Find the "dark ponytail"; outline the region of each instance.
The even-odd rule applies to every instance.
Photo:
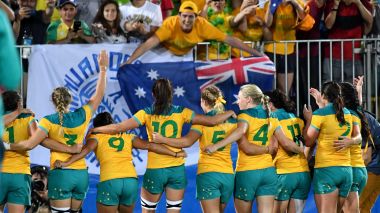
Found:
[[[153,107],[153,114],[156,115],[166,114],[169,113],[171,104],[172,104],[172,87],[170,81],[167,79],[157,79],[153,85],[152,92],[155,99]]]
[[[270,102],[272,103],[275,108],[279,109],[283,109],[287,112],[290,113],[294,113],[295,111],[295,106],[294,102],[288,99],[285,94],[278,89],[276,89],[271,92],[265,92],[264,94],[268,96],[270,98]]]
[[[321,94],[322,95],[331,103],[332,103],[335,110],[336,117],[340,124],[342,125],[346,123],[343,110],[344,106],[343,99],[341,95],[341,89],[338,83],[331,81],[323,84]]]
[[[367,118],[364,114],[359,103],[358,95],[357,92],[352,84],[347,82],[342,82],[344,83],[340,83],[342,96],[343,98],[345,107],[357,113],[358,114],[361,121],[361,134],[364,140],[365,139],[369,139],[369,138],[371,134]]]

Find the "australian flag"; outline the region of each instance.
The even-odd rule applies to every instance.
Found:
[[[151,105],[153,104],[152,89],[153,82],[160,78],[167,78],[172,82],[173,92],[173,103],[176,105],[184,106],[194,110],[198,113],[202,113],[200,106],[200,93],[201,89],[213,84],[219,87],[223,92],[227,102],[226,108],[238,111],[237,105],[235,104],[240,86],[245,84],[252,83],[258,85],[264,92],[273,89],[273,82],[275,71],[274,65],[267,56],[262,57],[236,58],[220,62],[196,63],[192,61],[186,62],[147,63],[125,65],[119,68],[117,76],[121,89],[123,95],[132,113]]]

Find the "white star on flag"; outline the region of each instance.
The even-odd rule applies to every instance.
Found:
[[[142,87],[137,87],[139,88],[135,89],[135,95],[139,97],[140,98],[145,98],[145,95],[146,93]]]
[[[159,76],[158,72],[156,71],[158,70],[149,69],[151,70],[147,72],[148,76],[146,77],[151,79],[149,80],[157,80]]]
[[[237,95],[233,94],[234,98],[236,98],[236,101],[233,102],[233,104],[239,104],[237,103],[238,101],[238,95],[236,94]]]
[[[178,87],[174,88],[174,95],[176,95],[179,99],[179,97],[184,96],[185,90],[184,91],[183,87],[176,86]]]

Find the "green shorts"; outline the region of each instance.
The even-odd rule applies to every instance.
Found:
[[[136,202],[138,194],[138,182],[137,178],[120,178],[116,179],[113,179],[101,182],[98,183],[97,188],[97,202],[107,206],[116,206],[120,205],[131,206]]]
[[[4,205],[6,203],[17,204],[21,205],[30,206],[31,204],[31,176],[27,174],[21,174],[1,173],[0,171],[0,205]]]
[[[276,187],[277,179],[276,172],[274,166],[269,168],[254,170],[236,172],[235,178],[235,182],[234,197],[241,200],[250,201],[254,200],[255,197],[260,196],[276,196]]]
[[[367,182],[368,176],[367,171],[365,167],[352,167],[353,179],[353,181],[352,186],[350,191],[353,192],[358,192],[360,196]]]
[[[220,197],[220,203],[227,203],[232,195],[234,187],[234,174],[223,173],[217,172],[208,172],[206,173],[202,173],[196,176],[196,182],[197,189],[196,193],[197,200],[206,200],[215,199]]]
[[[314,173],[313,181],[314,193],[317,194],[327,194],[332,192],[338,188],[340,197],[347,197],[351,188],[352,184],[352,168],[344,166],[337,166],[335,167],[315,168]]]
[[[311,184],[311,180],[309,172],[296,172],[298,173],[293,173],[283,174],[277,175],[278,179],[277,184],[277,193],[275,199],[279,201],[283,201],[293,199],[305,200],[307,199]]]
[[[147,169],[143,179],[143,185],[144,189],[145,189],[152,194],[159,194],[163,192],[166,187],[178,190],[186,188],[187,182],[185,171],[185,167],[186,166],[183,165],[179,166],[165,168],[153,169]]]
[[[72,198],[78,200],[84,200],[89,184],[89,180],[88,173],[87,169],[82,170],[66,169],[54,169],[49,171],[48,180],[48,197],[53,200],[62,200]]]

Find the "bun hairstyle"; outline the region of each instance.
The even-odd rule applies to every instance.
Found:
[[[154,82],[153,86],[152,91],[154,97],[153,112],[154,115],[158,115],[165,114],[169,113],[170,108],[172,104],[172,100],[173,96],[172,91],[172,87],[170,81],[167,79],[159,79]]]
[[[343,99],[341,93],[341,88],[338,83],[331,81],[330,81],[323,84],[322,87],[321,95],[322,95],[331,103],[332,103],[335,110],[336,117],[340,124],[345,124],[346,122],[344,116],[343,110],[344,106]]]
[[[270,100],[274,107],[278,109],[283,109],[287,112],[290,113],[294,113],[295,111],[295,106],[294,102],[288,99],[284,93],[277,88],[278,89],[272,90],[274,91],[263,93],[268,96],[269,96]]]
[[[212,85],[203,89],[201,96],[201,97],[206,103],[208,105],[214,109],[217,113],[217,114],[220,113],[224,112],[224,105],[226,102],[223,97],[222,91],[217,87],[213,85]]]
[[[63,127],[64,120],[63,119],[64,114],[72,100],[72,97],[70,93],[67,88],[63,87],[59,87],[54,89],[52,94],[51,96],[53,103],[55,106],[57,112],[58,112],[60,126]],[[63,128],[61,128],[62,134],[63,136]]]

